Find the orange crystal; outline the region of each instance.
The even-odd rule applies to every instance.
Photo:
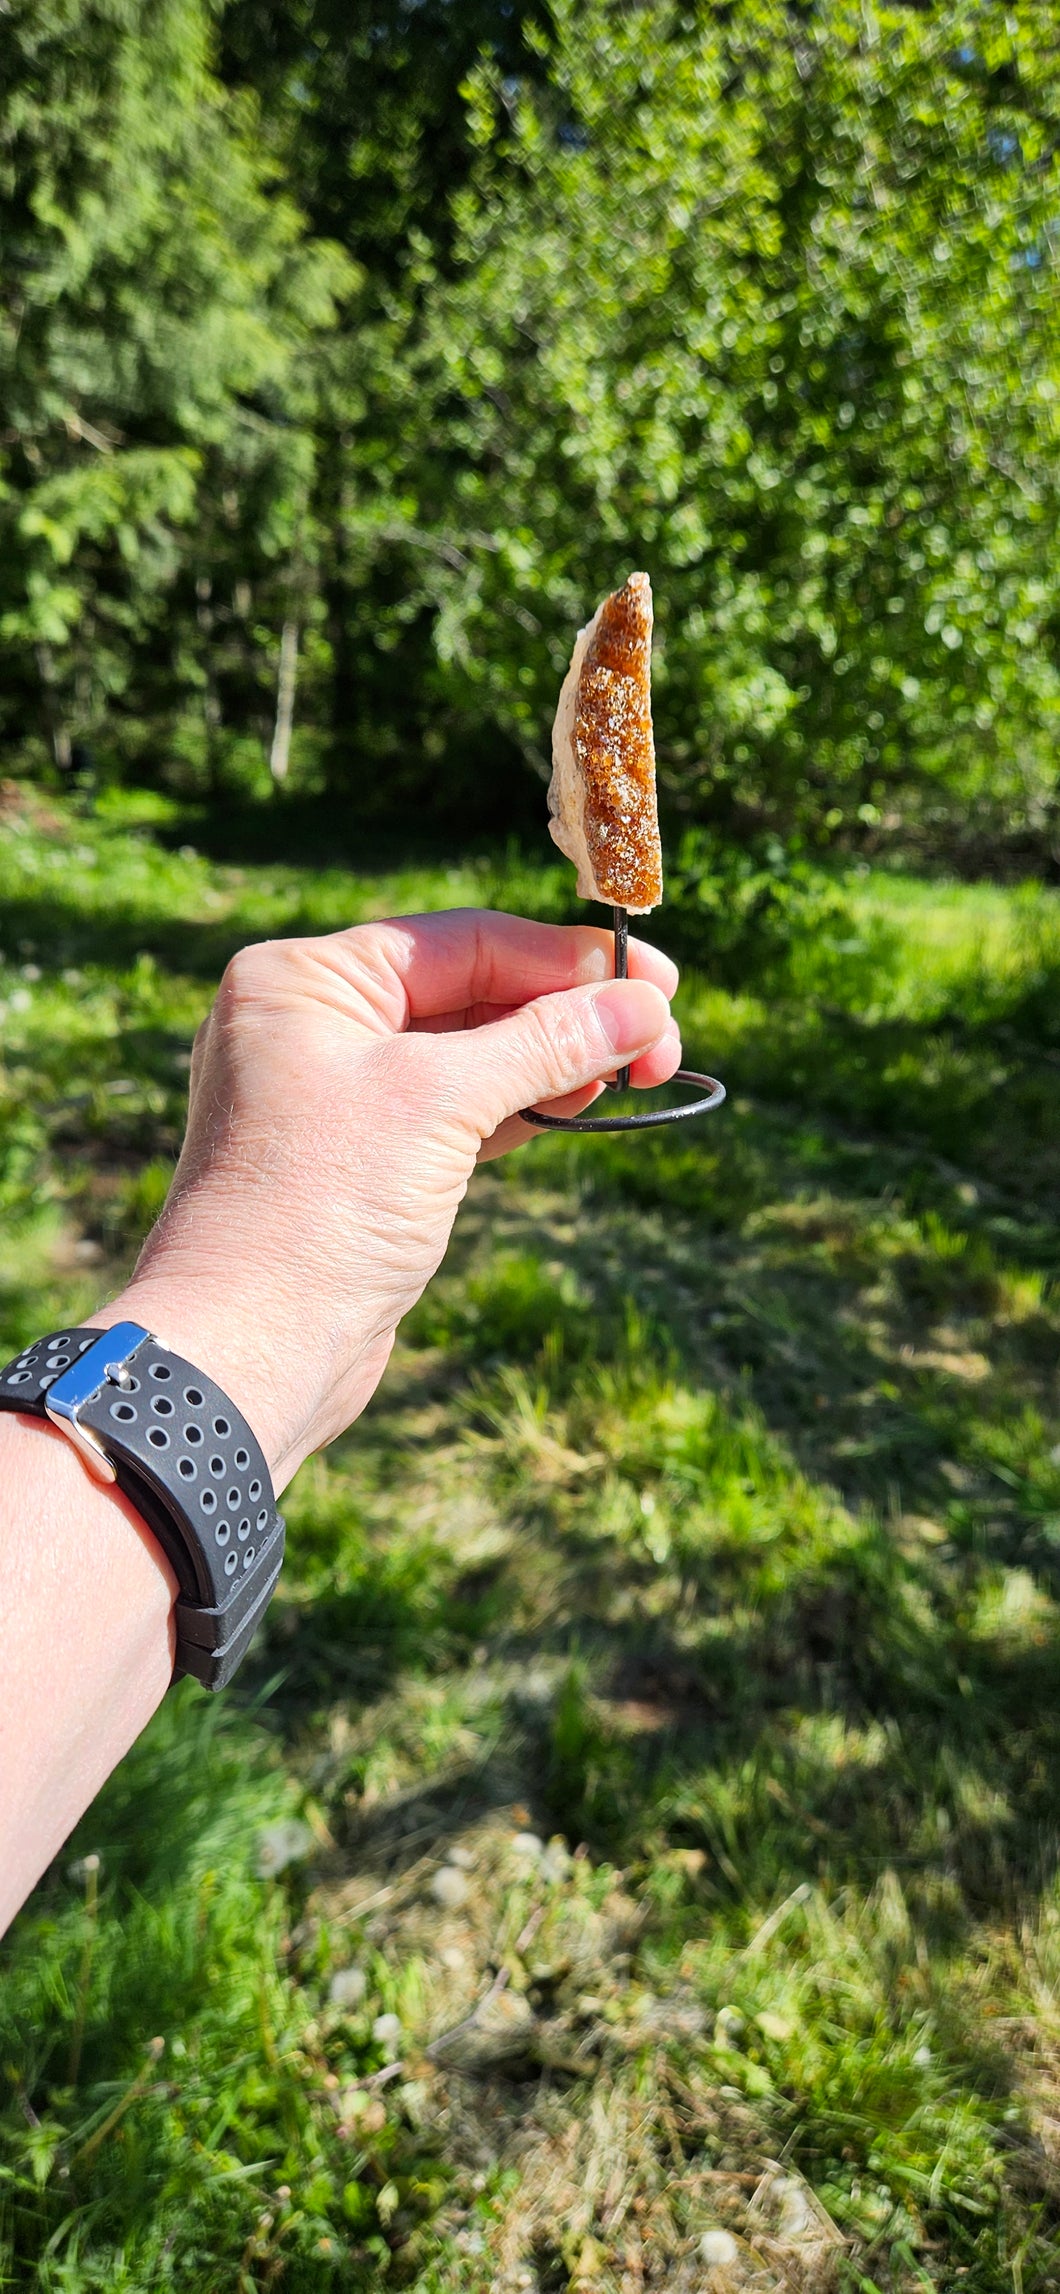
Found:
[[[579,666],[577,647],[571,672],[576,672],[573,713],[568,713],[569,743],[585,803],[581,822],[583,851],[572,849],[570,827],[557,796],[550,798],[556,818],[552,833],[575,861],[587,862],[597,899],[645,913],[662,898],[662,864],[658,822],[650,686],[652,598],[648,575],[637,571],[603,603],[587,631]],[[568,832],[557,837],[556,826]]]

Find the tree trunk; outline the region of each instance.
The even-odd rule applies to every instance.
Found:
[[[299,630],[295,620],[285,620],[282,632],[278,678],[275,726],[270,755],[270,771],[274,781],[280,783],[287,780],[297,681]]]
[[[202,575],[196,581],[197,612],[196,619],[204,640],[202,649],[204,746],[207,784],[211,799],[219,801],[223,793],[218,736],[222,720],[221,704],[216,685],[214,665],[214,634],[216,618],[212,603],[213,585],[210,575]]]
[[[66,779],[70,774],[72,762],[72,747],[70,731],[64,719],[59,692],[59,680],[53,653],[49,644],[42,643],[37,646],[37,663],[41,682],[44,714],[56,767]]]
[[[348,436],[338,429],[325,432],[319,460],[317,491],[317,515],[323,537],[322,588],[326,613],[326,628],[331,652],[330,735],[325,762],[325,780],[329,795],[347,794],[353,757],[359,696],[358,664],[351,638],[352,605],[348,577],[348,545],[346,531]]]

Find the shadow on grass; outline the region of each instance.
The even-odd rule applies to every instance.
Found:
[[[344,868],[370,878],[420,868],[460,867],[477,855],[494,856],[508,842],[486,832],[475,838],[462,829],[399,815],[366,818],[363,807],[338,800],[294,795],[248,806],[188,805],[175,823],[153,827],[152,836],[163,847],[176,851],[190,842],[202,855],[222,863],[289,866],[311,870]]]
[[[1056,1872],[1060,1797],[1060,1637],[1054,1624],[1001,1644],[973,1638],[940,1591],[911,1581],[880,1533],[833,1572],[792,1570],[781,1596],[752,1604],[730,1577],[693,1588],[687,1575],[673,1607],[636,1610],[636,1575],[612,1558],[605,1575],[621,1618],[602,1615],[599,1554],[585,1553],[583,1587],[567,1584],[563,1622],[506,1652],[530,1668],[553,1658],[559,1690],[537,1714],[516,1694],[512,1721],[522,1734],[524,1791],[541,1824],[626,1862],[678,1847],[702,1852],[693,1898],[738,1907],[768,1904],[805,1880],[869,1890],[892,1869],[934,1944],[955,1949],[976,1921],[1023,1917]]]
[[[688,1047],[727,1076],[732,1101],[708,1136],[531,1149],[529,1177],[576,1179],[581,1210],[559,1253],[594,1297],[599,1281],[645,1306],[691,1381],[744,1392],[808,1474],[884,1520],[918,1511],[938,1544],[899,1566],[892,1531],[873,1529],[856,1559],[823,1573],[791,1561],[781,1596],[751,1595],[735,1563],[689,1565],[668,1609],[659,1610],[656,1569],[544,1521],[537,1527],[566,1583],[562,1617],[525,1640],[504,1619],[504,1571],[459,1585],[367,1557],[352,1582],[323,1584],[299,1610],[280,1610],[260,1669],[284,1671],[276,1710],[293,1737],[328,1703],[377,1701],[408,1669],[459,1671],[482,1632],[514,1660],[591,1661],[593,1683],[537,1717],[515,1696],[511,1714],[523,1795],[546,1823],[635,1854],[655,1835],[704,1849],[711,1890],[759,1898],[808,1873],[867,1882],[889,1862],[918,1878],[941,1919],[1035,1893],[1054,1863],[1053,1828],[1060,1778],[1060,1668],[1052,1623],[1032,1623],[1025,1646],[988,1643],[967,1629],[969,1599],[994,1565],[1018,1566],[1052,1596],[1058,1578],[1044,1437],[1014,1433],[1022,1410],[1055,1411],[1055,1321],[1046,1290],[1060,1256],[1050,1214],[1060,1194],[1060,1066],[1036,1055],[1060,1038],[1060,972],[1048,966],[973,1023],[955,1006],[927,1024],[772,1002],[767,1014],[734,1017],[726,1044]],[[190,920],[122,905],[90,915],[56,888],[16,895],[4,920],[7,941],[31,940],[49,968],[86,962],[123,969],[145,948],[179,972],[212,979],[248,933],[242,919]],[[198,820],[190,831],[204,850],[386,873],[416,862],[410,846],[347,820],[285,808],[244,821]],[[123,1038],[122,1057],[146,1082],[166,1082],[175,1038],[143,1028]],[[431,1802],[440,1835],[466,1821],[463,1788],[444,1786]],[[20,1337],[39,1325],[40,1293],[12,1303]],[[57,1133],[88,1151],[76,1111],[56,1109]],[[494,1313],[491,1342],[502,1356],[516,1344]],[[293,903],[284,930],[314,929],[309,912]],[[44,1046],[40,1074],[59,1094],[62,1076]],[[1016,1277],[1040,1288],[1015,1311]],[[145,1146],[134,1124],[124,1152]],[[407,1449],[431,1443],[404,1428]]]
[[[737,1920],[806,1882],[870,1891],[888,1870],[898,1874],[908,1906],[933,1951],[959,1952],[978,1923],[1021,1919],[1054,1877],[1060,1848],[1060,1635],[1054,1622],[990,1640],[971,1631],[948,1587],[904,1566],[883,1529],[869,1527],[855,1550],[829,1567],[791,1568],[775,1597],[751,1596],[740,1565],[687,1569],[672,1601],[660,1604],[652,1565],[548,1525],[524,1523],[547,1548],[557,1588],[555,1614],[530,1633],[517,1626],[518,1588],[494,1577],[489,1662],[504,1667],[503,1713],[480,1758],[449,1761],[375,1803],[360,1801],[348,1767],[329,1815],[339,1868],[400,1871],[426,1853],[439,1855],[490,1810],[523,1802],[531,1827],[635,1868],[677,1849],[696,1857],[678,1918],[695,1934],[710,1906]],[[319,1596],[299,1620],[297,1649],[274,1632],[256,1672],[287,1666],[272,1712],[296,1742],[312,1710],[376,1706],[401,1678],[442,1676],[457,1699],[478,1664],[441,1603],[435,1640],[412,1609],[366,1626],[365,1608],[386,1608],[368,1572],[359,1595]]]
[[[136,903],[115,901],[103,914],[88,913],[74,894],[67,902],[55,893],[10,895],[4,902],[4,933],[12,947],[31,949],[43,970],[56,974],[69,967],[89,965],[120,972],[127,971],[146,952],[169,970],[198,979],[218,980],[231,956],[249,940],[271,936],[272,927],[255,932],[237,917],[208,922],[165,914],[146,914]],[[282,921],[283,934],[292,936],[319,931],[319,922],[293,905]]]

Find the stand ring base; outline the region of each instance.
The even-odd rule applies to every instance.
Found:
[[[686,1104],[628,1115],[605,1117],[562,1118],[537,1109],[521,1110],[521,1118],[528,1123],[550,1130],[585,1133],[620,1133],[662,1126],[705,1114],[720,1106],[726,1097],[725,1085],[715,1079],[697,1072],[679,1069],[669,1081],[695,1087],[704,1087],[706,1094]]]

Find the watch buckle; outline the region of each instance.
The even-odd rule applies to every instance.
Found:
[[[99,1332],[98,1341],[57,1377],[44,1395],[44,1409],[50,1422],[73,1442],[89,1471],[104,1484],[113,1484],[118,1476],[98,1434],[80,1423],[80,1409],[110,1382],[120,1389],[129,1382],[128,1360],[151,1334],[144,1327],[130,1322],[117,1324]]]
[[[106,1486],[116,1483],[116,1470],[103,1448],[98,1436],[88,1428],[82,1426],[76,1417],[53,1416],[48,1410],[49,1422],[64,1434],[78,1451],[84,1463],[95,1479]]]

